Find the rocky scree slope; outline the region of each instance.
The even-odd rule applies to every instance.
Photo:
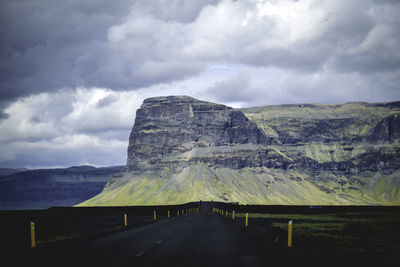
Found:
[[[242,109],[233,109],[223,105],[211,103],[184,96],[169,96],[146,99],[138,110],[129,141],[127,164],[125,170],[111,179],[100,194],[80,204],[84,206],[154,204],[172,204],[200,200],[231,201],[252,204],[298,204],[309,205],[334,204],[338,205],[359,204],[400,204],[400,145],[400,102],[375,104],[351,103],[340,105],[322,105],[314,104],[270,106]]]

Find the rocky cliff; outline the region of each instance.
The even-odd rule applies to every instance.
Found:
[[[270,106],[242,109],[233,109],[223,105],[206,102],[185,96],[171,96],[146,99],[136,115],[136,120],[129,139],[128,158],[125,170],[111,179],[100,194],[80,205],[123,205],[146,204],[169,204],[200,200],[237,201],[251,204],[400,204],[400,125],[400,102],[372,104],[364,103],[350,103],[339,105],[325,105],[311,104]]]

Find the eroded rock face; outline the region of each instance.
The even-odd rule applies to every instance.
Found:
[[[253,167],[262,167],[284,169],[299,169],[311,172],[334,172],[349,175],[367,171],[394,170],[400,168],[400,146],[391,143],[396,143],[400,135],[400,114],[378,114],[373,120],[368,114],[375,107],[370,104],[360,104],[356,107],[352,106],[345,113],[343,105],[335,105],[331,107],[319,105],[284,106],[279,109],[281,115],[273,117],[266,121],[251,120],[241,111],[219,104],[202,101],[186,96],[166,96],[146,99],[136,115],[136,120],[130,135],[128,151],[127,170],[138,173],[151,170],[160,170],[166,167],[172,168],[197,163],[234,168]],[[275,138],[262,131],[263,126],[272,127],[277,134]],[[282,112],[284,108],[298,110],[299,115]],[[302,109],[308,109],[315,113],[311,116],[301,115]],[[357,114],[357,108],[366,114]],[[327,151],[319,149],[323,145]],[[309,153],[308,148],[316,150]],[[315,114],[322,114],[318,118]]]
[[[349,103],[338,105],[311,104],[268,106],[236,110],[223,105],[211,103],[184,96],[147,98],[137,113],[129,141],[127,166],[122,173],[113,177],[99,195],[81,204],[85,205],[118,205],[175,204],[201,200],[229,201],[253,204],[338,205],[363,204],[400,205],[400,102],[376,104],[360,103]]]
[[[257,126],[254,122],[250,121],[242,112],[223,105],[206,102],[185,96],[167,96],[146,99],[140,109],[137,110],[135,123],[130,135],[128,151],[127,168],[132,171],[158,167],[156,165],[174,165],[192,162],[199,162],[213,164],[221,164],[240,167],[249,165],[253,158],[259,157],[259,153],[253,151],[256,145],[267,145],[270,141]],[[188,152],[193,152],[190,156]],[[233,154],[237,154],[236,158]]]
[[[241,109],[244,113],[262,129],[266,135],[272,137],[271,142],[275,148],[293,160],[295,168],[311,172],[333,172],[348,175],[369,171],[374,172],[380,171],[393,172],[400,168],[400,102],[371,104],[360,102],[337,105],[327,105],[313,104],[269,106]]]
[[[400,139],[400,114],[398,113],[389,116],[385,118],[374,127],[370,134],[369,139],[375,141],[387,141],[392,142]]]

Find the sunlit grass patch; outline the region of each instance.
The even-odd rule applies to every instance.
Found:
[[[378,251],[379,249],[383,251],[389,251],[393,249],[400,249],[400,233],[397,229],[400,222],[400,214],[395,212],[345,212],[347,213],[327,214],[273,214],[249,213],[249,225],[252,225],[252,218],[254,221],[254,226],[258,220],[258,227],[269,227],[284,232],[288,232],[288,224],[289,220],[293,220],[293,233],[294,239],[303,244],[310,245],[310,244],[318,246],[322,241],[326,244],[334,245],[343,249],[349,252],[354,251]],[[245,213],[239,213],[236,217],[241,218],[245,217]]]
[[[348,220],[335,214],[275,214],[253,213],[249,213],[249,218],[260,218],[264,219],[281,220],[294,220],[321,221],[343,221]],[[237,217],[245,217],[245,213],[239,213],[238,212]]]
[[[325,236],[327,232],[336,232],[341,231],[346,227],[347,223],[343,222],[298,222],[294,221],[293,226],[293,231],[297,234],[303,235],[306,236],[310,235],[311,236],[321,236],[324,232]],[[288,226],[288,223],[276,222],[272,222],[271,227],[279,228],[285,230],[287,230]]]

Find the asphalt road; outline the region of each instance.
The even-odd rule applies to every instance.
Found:
[[[212,214],[211,204],[203,202],[199,213],[165,219],[152,224],[107,235],[96,239],[73,242],[59,242],[60,244],[49,247],[36,249],[31,256],[33,262],[44,264],[60,264],[72,266],[105,266],[204,266],[265,266],[267,262],[274,255],[268,255],[265,245],[260,245],[260,241],[238,225],[221,216]]]

